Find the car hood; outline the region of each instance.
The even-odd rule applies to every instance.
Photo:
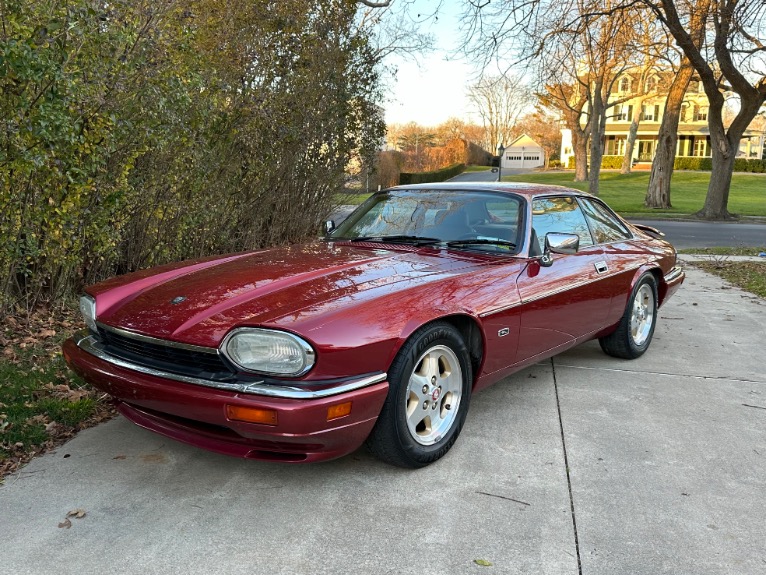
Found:
[[[159,269],[156,274],[141,272],[99,284],[88,291],[96,296],[98,319],[101,323],[162,339],[215,347],[232,327],[243,325],[269,325],[281,318],[281,327],[300,329],[283,318],[306,318],[319,314],[327,302],[352,297],[355,302],[375,298],[381,287],[395,286],[401,289],[472,271],[490,264],[494,258],[427,248],[391,247],[324,242],[298,246],[284,247]],[[310,313],[297,313],[308,308],[314,311]]]

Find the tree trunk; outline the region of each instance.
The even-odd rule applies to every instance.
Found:
[[[727,209],[735,155],[727,140],[728,150],[722,150],[720,146],[712,145],[712,171],[708,190],[703,208],[694,215],[698,217],[711,220],[734,219]]]
[[[575,182],[582,182],[587,181],[588,176],[587,161],[587,146],[588,142],[587,138],[581,136],[573,131],[573,146],[575,157]]]
[[[724,97],[712,86],[705,86],[709,102],[709,110],[708,125],[710,133],[712,156],[712,168],[711,177],[703,208],[694,215],[704,219],[716,220],[731,219],[732,215],[728,212],[727,207],[734,162],[742,134],[763,101],[740,99],[741,106],[737,115],[727,131],[723,122]]]
[[[603,137],[605,125],[605,114],[604,99],[602,93],[603,83],[598,79],[594,84],[591,104],[590,117],[591,128],[590,133],[590,161],[588,177],[589,187],[588,191],[592,194],[598,196],[599,192],[599,180],[603,154]]]
[[[634,148],[641,117],[641,111],[643,99],[635,101],[633,115],[626,142],[626,146],[621,169],[621,174],[628,174],[631,172]]]
[[[656,154],[652,164],[652,169],[645,199],[645,207],[668,209],[672,207],[671,200],[670,186],[674,165],[678,135],[678,128],[682,106],[687,88],[694,71],[688,59],[684,58],[681,63],[678,73],[671,84],[665,104],[663,118],[658,136],[658,142]]]

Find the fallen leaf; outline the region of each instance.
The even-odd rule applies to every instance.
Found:
[[[482,559],[476,559],[475,558],[474,563],[480,566],[489,567],[493,566],[494,565],[490,562],[486,560]]]
[[[40,331],[37,335],[37,336],[41,338],[45,338],[52,337],[56,335],[56,331],[51,329],[45,329]]]
[[[58,524],[58,527],[61,528],[69,529],[70,528],[72,524],[70,520],[69,519],[65,519],[65,521]]]
[[[85,390],[70,390],[67,394],[67,398],[72,402],[77,402],[88,396],[89,392]]]
[[[125,455],[119,455],[112,458],[115,460],[124,460],[128,457]]]
[[[67,513],[67,517],[75,517],[76,519],[80,519],[86,515],[86,511],[83,509],[74,509],[76,510],[72,510]]]

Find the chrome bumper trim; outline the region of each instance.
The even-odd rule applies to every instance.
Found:
[[[176,381],[232,392],[288,399],[317,399],[329,397],[356,390],[385,381],[387,377],[386,373],[365,376],[324,389],[316,390],[309,390],[289,385],[279,386],[263,382],[241,383],[234,383],[220,382],[171,373],[136,364],[111,355],[105,352],[103,347],[93,335],[88,334],[75,338],[76,345],[84,351],[110,364],[139,373]],[[321,381],[310,383],[322,385]]]
[[[683,267],[678,266],[674,266],[664,277],[664,281],[667,283],[672,283],[677,280],[684,275]]]

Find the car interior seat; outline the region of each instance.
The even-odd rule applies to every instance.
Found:
[[[449,211],[445,210],[441,210],[436,216],[435,220],[437,224],[434,232],[438,237],[446,239],[456,239],[466,234],[472,233],[473,231],[468,222],[468,214],[462,210]]]

